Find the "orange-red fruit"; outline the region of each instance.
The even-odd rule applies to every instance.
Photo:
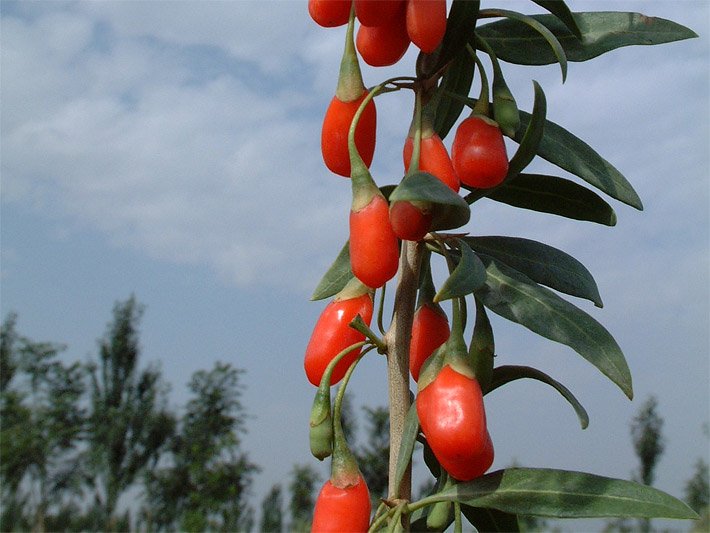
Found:
[[[394,18],[402,8],[403,0],[354,0],[355,4],[355,13],[358,20],[362,26],[374,27],[386,24]]]
[[[380,195],[375,195],[365,207],[357,211],[351,211],[349,220],[350,230],[349,250],[353,274],[364,284],[372,288],[379,288],[395,275],[398,267],[399,251],[397,238],[393,231],[389,218],[389,209],[386,199]]]
[[[361,103],[368,94],[366,90],[361,97],[351,102],[342,102],[337,96],[333,97],[324,117],[321,136],[321,149],[323,158],[326,165],[331,171],[344,177],[350,177],[350,158],[348,148],[348,134],[352,120]],[[364,163],[369,167],[373,159],[376,139],[376,107],[373,99],[367,105],[362,113],[355,132],[355,141],[356,147]]]
[[[390,20],[378,26],[369,26],[361,25],[358,30],[356,38],[356,46],[363,60],[371,66],[378,67],[393,65],[403,57],[409,47],[410,41],[407,31],[404,4],[400,4],[400,9]]]
[[[407,5],[406,22],[408,34],[412,42],[424,53],[431,53],[438,47],[442,40],[446,31],[446,0],[407,0]]]
[[[311,17],[316,23],[323,27],[336,27],[348,24],[351,7],[351,0],[309,0],[308,5],[308,10]]]
[[[422,430],[435,456],[444,469],[454,478],[461,481],[468,481],[483,475],[492,464],[494,455],[493,446],[487,428],[482,392],[476,379],[470,378],[456,371],[449,365],[445,365],[434,380],[418,393],[416,407]]]
[[[325,483],[316,500],[311,532],[316,533],[323,533],[366,532],[369,527],[371,508],[369,492],[364,479],[360,475],[356,484],[342,488],[335,486],[330,480]]]
[[[417,309],[414,315],[411,332],[409,364],[411,373],[415,381],[418,381],[420,371],[423,364],[430,355],[449,338],[450,332],[450,328],[446,316],[430,304],[425,303]]]
[[[421,139],[419,165],[419,170],[433,175],[438,178],[455,192],[458,192],[460,188],[459,180],[448,152],[442,140],[438,134],[433,133],[433,135]],[[412,137],[407,137],[403,150],[403,156],[405,172],[408,172],[413,150],[413,141]]]
[[[304,367],[309,381],[314,385],[318,386],[328,364],[343,350],[352,344],[365,340],[364,335],[353,328],[349,327],[349,323],[359,314],[365,323],[369,325],[371,321],[373,312],[373,299],[368,293],[357,297],[348,299],[331,301],[323,310],[315,326],[305,352]],[[336,384],[344,375],[349,367],[359,355],[360,350],[354,350],[342,358],[333,371],[331,378],[331,385]]]
[[[415,205],[408,201],[397,201],[390,205],[390,222],[395,235],[400,239],[414,241],[419,241],[430,231],[433,214],[429,207],[422,208]]]
[[[461,123],[457,129],[452,146],[452,160],[454,168],[462,184],[475,188],[490,188],[498,185],[504,181],[508,171],[508,160],[505,144],[501,130],[494,121],[480,116],[470,116]]]

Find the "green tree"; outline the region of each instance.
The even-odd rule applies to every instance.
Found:
[[[113,530],[128,526],[123,519],[120,524],[115,513],[119,499],[134,483],[147,468],[154,468],[174,430],[175,422],[174,415],[167,410],[167,391],[161,380],[160,371],[155,367],[139,370],[140,349],[138,329],[143,309],[132,296],[125,301],[116,303],[113,310],[113,320],[109,323],[106,334],[99,342],[99,359],[88,364],[90,382],[89,414],[87,423],[89,481],[94,492],[95,507],[92,511],[96,519],[93,528]]]
[[[253,477],[258,468],[241,449],[241,437],[246,430],[247,415],[240,399],[242,393],[241,370],[217,362],[211,371],[199,370],[192,375],[189,386],[192,395],[180,420],[179,431],[170,441],[170,465],[147,472],[148,513],[152,526],[161,530],[206,531],[249,531],[253,524],[253,511],[247,500]]]
[[[282,488],[280,484],[274,484],[262,502],[262,513],[261,518],[260,531],[264,533],[281,533],[283,526],[283,511],[282,513],[283,503]]]
[[[316,471],[309,465],[295,465],[292,471],[291,477],[291,481],[289,485],[290,495],[289,507],[291,518],[289,531],[298,532],[310,531],[311,520],[314,507],[316,483],[319,481],[320,477]]]
[[[686,482],[685,491],[685,501],[701,516],[701,520],[695,526],[693,531],[708,531],[710,524],[710,488],[708,463],[704,459],[700,458],[695,462],[693,476]]]
[[[2,422],[0,433],[0,462],[2,506],[1,526],[3,530],[28,529],[43,531],[56,528],[61,522],[56,519],[80,492],[81,472],[77,448],[84,422],[84,413],[80,401],[85,389],[83,370],[78,362],[66,367],[58,358],[64,347],[55,343],[43,342],[37,343],[18,335],[15,329],[16,315],[10,314],[2,325],[0,337],[0,365],[2,372],[0,383],[0,415]]]

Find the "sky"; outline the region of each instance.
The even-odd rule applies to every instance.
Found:
[[[159,361],[176,410],[185,402],[190,374],[222,360],[246,370],[244,404],[251,417],[244,447],[262,470],[254,486],[254,505],[273,483],[284,481],[295,462],[327,470],[308,454],[307,422],[314,389],[305,378],[301,361],[311,330],[326,302],[309,302],[311,292],[346,240],[351,185],[325,168],[319,153],[320,121],[336,85],[344,28],[322,29],[309,19],[305,1],[1,1],[1,311],[18,313],[17,331],[33,339],[65,343],[68,360],[93,357],[115,302],[133,295],[146,307],[140,330],[144,365]],[[698,457],[709,459],[703,425],[709,421],[710,290],[709,65],[710,4],[706,2],[619,1],[569,2],[574,10],[636,11],[673,20],[692,28],[701,38],[658,46],[623,48],[585,63],[571,63],[564,85],[558,67],[503,67],[521,109],[532,108],[532,79],[539,81],[547,95],[548,117],[585,140],[630,179],[645,204],[643,213],[609,199],[619,218],[614,228],[527,212],[485,200],[478,203],[465,230],[477,235],[513,235],[539,240],[566,251],[586,265],[598,283],[605,306],[574,302],[608,328],[625,352],[634,380],[635,400],[630,403],[615,386],[573,352],[492,315],[500,364],[533,364],[568,386],[588,409],[591,426],[582,432],[571,408],[552,389],[536,382],[516,382],[487,396],[489,427],[496,449],[495,469],[512,464],[572,469],[629,479],[635,466],[628,424],[648,396],[657,396],[667,446],[658,469],[656,486],[679,497]],[[378,97],[378,144],[372,169],[378,184],[394,183],[402,176],[401,147],[411,117],[412,95],[396,93]],[[349,389],[356,406],[386,404],[385,361],[374,357],[364,360]],[[416,55],[412,47],[400,64],[386,69],[362,68],[368,86],[395,75],[411,75]],[[505,7],[531,13],[540,11],[532,2],[508,1]],[[538,160],[528,170],[566,175]]]

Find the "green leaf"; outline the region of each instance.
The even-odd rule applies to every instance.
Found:
[[[448,94],[455,94],[466,97],[470,90],[474,76],[475,64],[470,58],[466,50],[462,49],[455,57],[443,75],[439,88],[439,97],[434,114],[434,129],[442,139],[446,137],[461,114],[465,104],[462,100],[451,98]]]
[[[419,502],[426,503],[445,500],[458,501],[465,505],[497,509],[507,513],[558,518],[598,518],[622,516],[632,518],[652,518],[697,519],[698,515],[685,503],[655,488],[630,481],[605,477],[587,473],[551,469],[509,468],[488,474],[469,482],[461,483]]]
[[[524,114],[530,117],[530,120],[522,121],[524,113],[519,112],[521,120],[521,126],[513,137],[519,144],[518,150],[510,160],[508,172],[506,180],[516,176],[529,164],[538,152],[541,143],[544,138],[544,133],[546,125],[546,100],[544,92],[539,84],[533,79],[534,91],[534,102],[532,115]]]
[[[480,1],[476,0],[453,0],[448,16],[446,32],[443,39],[441,47],[441,52],[438,56],[435,71],[440,69],[449,61],[460,53],[465,47],[466,43],[472,41],[475,26],[479,11]]]
[[[470,208],[466,201],[438,178],[426,172],[416,172],[406,176],[390,194],[389,198],[390,204],[398,201],[425,202],[432,204],[432,218],[431,229],[436,230],[457,228],[466,224],[470,217]]]
[[[520,531],[517,515],[489,508],[478,508],[462,505],[461,509],[466,518],[478,531],[487,532],[498,532],[515,533]]]
[[[559,18],[553,15],[533,15],[532,17],[549,29],[561,44],[568,60],[576,62],[586,61],[617,48],[634,45],[657,45],[697,37],[697,34],[688,28],[669,20],[627,12],[582,12],[573,14],[582,35],[581,40],[571,32]],[[548,41],[537,32],[523,23],[516,20],[503,20],[481,26],[476,31],[491,44],[498,58],[511,63],[526,65],[545,65],[557,62],[557,57],[550,47]]]
[[[566,387],[543,372],[537,369],[526,366],[502,365],[494,369],[490,390],[491,391],[507,383],[518,379],[527,378],[538,380],[551,386],[557,390],[573,407],[579,419],[582,429],[587,429],[589,422],[589,418],[585,409],[572,393]]]
[[[467,243],[460,241],[461,256],[457,265],[451,274],[444,282],[434,298],[434,302],[439,302],[449,299],[465,296],[482,287],[486,281],[486,269],[482,261],[471,249]]]
[[[468,237],[464,240],[476,251],[490,256],[502,262],[525,275],[536,282],[567,294],[589,300],[599,307],[603,305],[596,283],[591,274],[583,264],[568,254],[551,246],[532,240],[521,238],[501,236],[483,236],[479,237]]]
[[[644,208],[638,195],[631,185],[622,174],[587,144],[560,126],[550,121],[546,121],[544,127],[544,133],[541,141],[537,149],[537,154],[549,162],[579,177],[608,195],[639,210]],[[521,125],[525,126],[531,119],[531,115],[520,110]],[[522,142],[520,135],[521,128],[514,140]]]
[[[410,464],[417,436],[419,432],[419,423],[416,408],[416,404],[412,403],[406,417],[402,434],[400,448],[398,455],[395,472],[395,493],[399,494],[399,488],[402,480],[407,469]]]
[[[345,286],[354,276],[351,270],[349,248],[349,240],[343,247],[335,260],[324,275],[311,296],[311,300],[315,301],[327,298],[333,296],[345,287]]]
[[[485,196],[489,199],[516,207],[562,216],[571,219],[594,222],[609,226],[614,226],[617,220],[616,215],[612,207],[598,195],[592,191],[569,180],[553,176],[534,174],[521,174],[507,181],[500,187],[493,190]]]
[[[567,59],[565,51],[555,34],[550,31],[546,26],[539,21],[537,17],[526,15],[512,11],[501,9],[487,9],[479,11],[479,17],[483,18],[498,17],[504,17],[519,24],[525,24],[529,30],[534,32],[547,43],[547,52],[553,54],[555,58],[555,62],[559,63],[562,71],[562,81],[565,82],[567,71]],[[478,35],[488,40],[485,33],[481,31],[489,25],[486,25],[477,30]],[[497,50],[493,46],[495,54],[498,56]],[[525,43],[518,46],[525,46]],[[498,57],[505,60],[505,57]]]
[[[486,256],[482,257],[487,271],[487,280],[484,287],[476,291],[476,295],[488,309],[507,319],[520,324],[541,336],[569,346],[596,367],[623,391],[630,400],[633,396],[631,374],[621,349],[608,331],[592,317],[553,292],[537,284],[521,273]]]
[[[533,0],[533,2],[544,8],[557,17],[560,21],[564,23],[568,30],[581,39],[582,37],[581,31],[578,26],[573,14],[569,9],[565,2],[560,0]]]

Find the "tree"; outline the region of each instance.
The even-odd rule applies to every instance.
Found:
[[[283,526],[283,516],[282,509],[283,505],[282,488],[280,484],[274,484],[270,490],[264,498],[262,502],[262,510],[260,527],[260,531],[266,533],[281,533]]]
[[[148,507],[146,513],[152,526],[162,530],[202,531],[206,530],[229,531],[247,531],[253,526],[253,511],[247,501],[253,477],[258,468],[241,449],[241,437],[246,430],[247,413],[240,401],[242,386],[240,379],[243,371],[218,361],[211,371],[199,370],[192,375],[188,386],[192,394],[179,425],[179,432],[169,441],[169,466],[150,469],[146,476]]]
[[[655,469],[665,448],[664,439],[662,433],[663,420],[657,412],[658,403],[655,396],[651,396],[642,406],[631,424],[631,434],[635,452],[639,460],[638,476],[641,482],[647,485],[652,485],[655,477]]]
[[[685,501],[700,515],[702,520],[695,526],[694,531],[707,531],[710,524],[710,493],[709,470],[708,465],[701,457],[695,462],[693,476],[686,482],[685,491]]]
[[[140,350],[138,329],[143,309],[132,296],[125,301],[116,303],[113,310],[113,319],[109,324],[105,335],[99,342],[99,361],[90,361],[88,368],[91,381],[87,427],[89,480],[94,493],[95,508],[94,513],[98,521],[93,527],[99,529],[115,530],[120,525],[115,513],[119,499],[134,483],[146,469],[154,467],[174,430],[175,422],[174,415],[167,409],[166,388],[162,383],[160,371],[155,367],[139,370]]]
[[[15,330],[16,315],[9,315],[2,325],[0,337],[0,363],[3,375],[0,385],[0,416],[3,425],[0,430],[2,514],[1,518],[3,530],[28,528],[37,531],[66,527],[68,523],[56,520],[79,493],[81,472],[77,448],[84,423],[84,412],[80,402],[85,389],[83,371],[78,363],[67,366],[57,359],[65,347],[54,343],[43,342],[37,343],[18,335]]]

